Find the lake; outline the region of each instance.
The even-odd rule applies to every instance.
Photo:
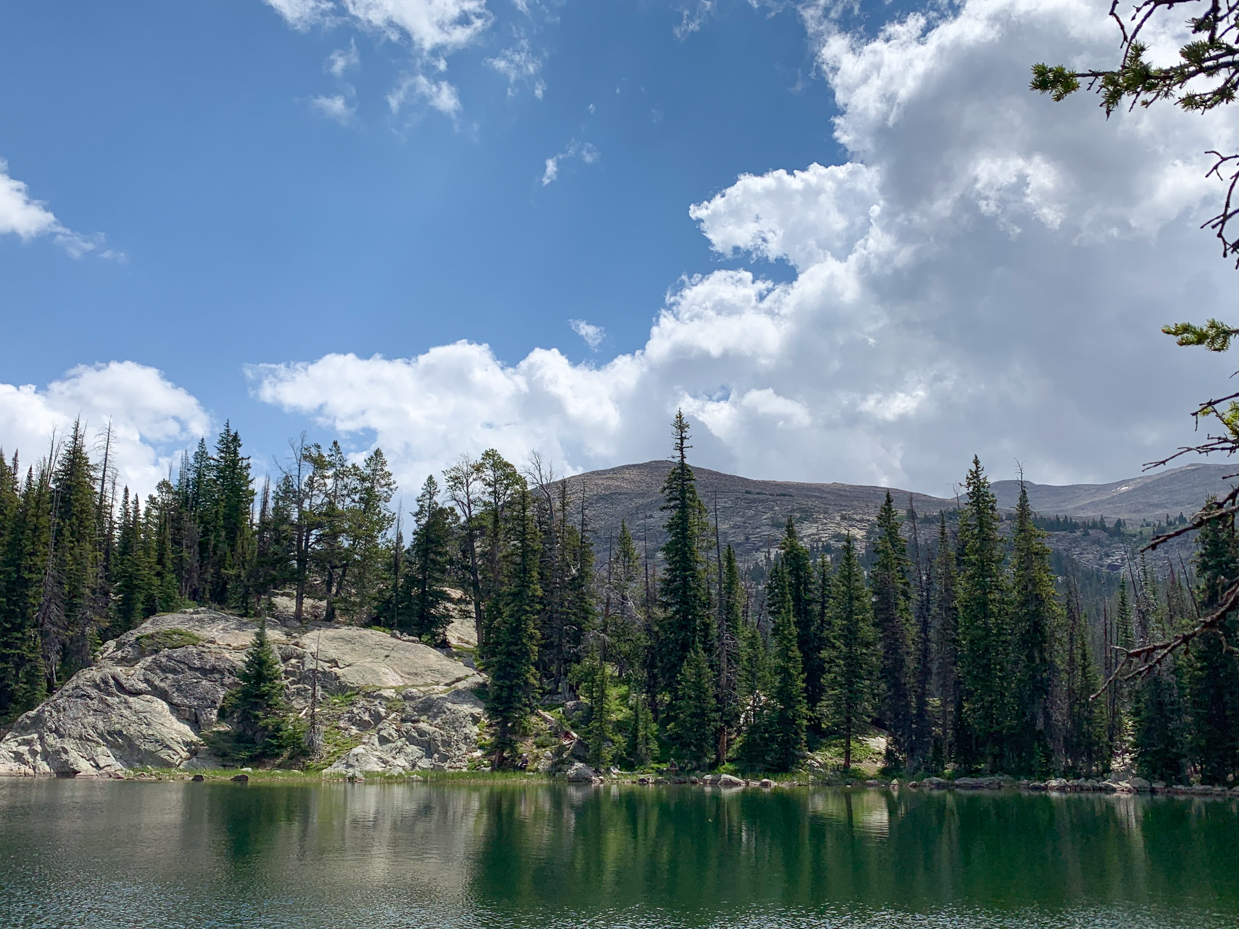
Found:
[[[557,785],[265,784],[0,779],[0,925],[27,927],[325,927],[517,927],[830,927],[836,929],[915,927],[1073,927],[1232,929],[1239,925],[1239,804],[1234,800],[1116,796],[929,793],[803,788],[722,793],[695,787],[577,788]]]

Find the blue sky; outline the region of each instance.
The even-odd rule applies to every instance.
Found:
[[[494,443],[516,460],[537,448],[567,471],[662,456],[669,411],[684,405],[695,420],[701,462],[761,477],[890,483],[943,494],[976,450],[995,460],[999,477],[1024,460],[1035,480],[1119,479],[1187,436],[1184,412],[1228,372],[1224,363],[1181,360],[1155,331],[1162,321],[1228,306],[1234,280],[1196,227],[1212,202],[1199,170],[1202,151],[1234,130],[1228,114],[1182,131],[1174,113],[1107,125],[1087,99],[1056,107],[1024,91],[1031,60],[1111,53],[1103,8],[1087,1],[980,0],[927,10],[871,3],[839,19],[819,4],[436,0],[305,0],[92,4],[51,1],[0,7],[0,151],[10,192],[8,227],[0,197],[0,447],[25,446],[75,413],[126,425],[128,479],[143,485],[183,445],[231,418],[264,468],[303,427],[357,451],[383,444],[404,481]],[[1174,383],[1140,410],[1096,416],[1096,398],[1152,368]]]

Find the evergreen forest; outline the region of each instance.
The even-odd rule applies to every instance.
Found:
[[[0,722],[13,721],[90,663],[97,647],[159,613],[199,604],[261,617],[275,595],[289,598],[295,621],[322,620],[376,626],[441,648],[460,602],[469,609],[487,685],[488,747],[494,768],[516,767],[532,713],[541,706],[580,700],[587,709],[581,732],[594,766],[781,772],[824,763],[850,769],[861,751],[882,745],[881,766],[891,775],[1000,773],[1028,777],[1101,775],[1128,765],[1150,780],[1231,784],[1239,768],[1239,633],[1234,614],[1136,679],[1110,681],[1123,650],[1172,635],[1217,605],[1239,570],[1234,515],[1202,525],[1192,566],[1159,575],[1137,557],[1114,592],[1085,598],[1071,574],[1058,573],[1045,530],[1075,531],[1074,523],[1033,513],[1025,492],[1013,512],[1002,514],[980,462],[974,459],[957,509],[923,518],[887,495],[869,534],[823,547],[805,545],[790,517],[776,551],[759,572],[740,562],[697,493],[686,418],[677,413],[662,505],[666,541],[657,552],[642,551],[626,525],[604,540],[595,536],[584,482],[556,479],[537,457],[521,469],[492,449],[426,478],[407,517],[391,504],[398,489],[381,450],[352,459],[339,448],[298,441],[278,473],[257,483],[237,432],[226,424],[211,448],[204,440],[145,501],[117,486],[108,434],[91,441],[80,424],[33,464],[0,455]],[[277,664],[261,625],[234,712],[253,723],[237,731],[290,742],[303,734],[271,723],[270,705],[279,704]]]

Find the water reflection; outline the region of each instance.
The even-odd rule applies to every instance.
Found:
[[[815,926],[1234,926],[1239,915],[1239,810],[1234,802],[1129,797],[795,790],[720,792],[695,788],[598,790],[557,786],[297,785],[0,782],[0,923],[18,925],[299,926],[567,926],[571,925],[736,926],[781,924]]]

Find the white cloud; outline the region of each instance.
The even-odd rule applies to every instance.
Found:
[[[405,36],[421,52],[451,51],[466,46],[490,26],[493,18],[484,0],[342,0],[342,7],[354,20],[393,39]]]
[[[355,113],[355,109],[348,104],[342,95],[312,97],[310,105],[321,114],[343,125],[349,124]]]
[[[486,59],[484,63],[508,79],[509,85],[508,96],[515,96],[515,88],[518,83],[531,85],[536,98],[542,99],[546,88],[545,82],[541,79],[540,74],[545,58],[533,53],[527,39],[522,38],[516,46],[503,50],[493,58]]]
[[[153,491],[158,481],[166,476],[179,451],[209,431],[211,421],[199,403],[190,393],[168,381],[159,370],[132,362],[115,362],[75,368],[42,390],[32,385],[0,384],[0,445],[9,459],[16,450],[27,466],[47,454],[53,433],[62,438],[79,417],[92,438],[102,433],[110,421],[112,429],[110,463],[116,467],[119,483],[144,494]]]
[[[695,417],[697,461],[755,476],[888,483],[946,494],[977,452],[997,477],[1012,474],[1017,456],[1037,481],[1116,480],[1191,438],[1191,406],[1225,384],[1229,360],[1176,348],[1157,328],[1174,317],[1228,316],[1235,277],[1199,224],[1216,207],[1220,185],[1203,180],[1209,148],[1233,150],[1239,142],[1239,118],[1228,112],[1189,116],[1166,106],[1105,118],[1086,95],[1058,105],[1027,90],[1030,63],[1112,61],[1116,38],[1104,6],[1090,0],[966,0],[930,17],[911,15],[869,38],[844,32],[828,17],[804,15],[818,54],[818,70],[831,85],[840,109],[833,132],[847,153],[845,164],[797,166],[739,180],[689,211],[719,255],[789,264],[790,278],[778,283],[751,269],[719,269],[676,284],[642,347],[602,365],[573,364],[556,350],[536,349],[514,364],[503,363],[487,346],[458,342],[407,360],[332,355],[314,362],[252,369],[257,396],[346,432],[364,432],[389,452],[408,481],[492,444],[516,459],[536,448],[568,471],[666,454],[666,422],[679,405]],[[546,163],[543,183],[554,181],[564,158],[585,152],[572,146]]]
[[[305,30],[327,18],[333,7],[331,0],[263,0],[270,6],[292,27],[299,30]]]
[[[404,77],[399,85],[386,97],[392,113],[398,113],[410,97],[421,101],[432,108],[454,119],[462,109],[457,89],[447,81],[433,81],[420,74]]]
[[[681,8],[681,22],[673,28],[673,33],[677,39],[684,40],[687,36],[700,30],[713,11],[715,5],[714,0],[698,0],[695,9],[690,9],[687,5]]]
[[[31,199],[26,183],[9,176],[7,162],[0,158],[0,235],[15,234],[25,241],[48,235],[73,258],[79,258],[90,252],[99,251],[101,257],[123,260],[124,255],[105,248],[105,239],[101,234],[83,235],[63,226],[43,201]]]
[[[348,69],[359,66],[360,58],[354,39],[350,38],[348,49],[337,49],[332,52],[325,63],[325,69],[337,78],[341,78]]]
[[[599,160],[601,153],[592,143],[579,143],[573,139],[564,151],[544,161],[544,171],[541,181],[542,186],[547,186],[558,178],[559,168],[562,162],[578,157],[586,164],[594,164]]]
[[[605,328],[580,319],[570,319],[569,323],[574,332],[581,337],[592,350],[596,350],[605,337]]]
[[[488,28],[493,18],[484,0],[338,0],[265,0],[293,29],[304,30],[319,24],[326,24],[343,17],[360,26],[377,32],[393,40],[407,38],[420,52],[452,51],[467,45]]]

